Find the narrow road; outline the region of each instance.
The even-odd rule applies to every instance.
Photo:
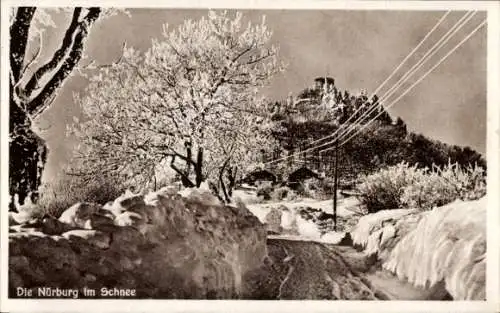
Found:
[[[268,257],[261,269],[250,274],[244,278],[248,289],[244,292],[245,298],[266,300],[277,299],[318,299],[341,300],[387,300],[391,299],[408,300],[429,300],[446,299],[444,295],[433,290],[422,290],[414,287],[387,273],[375,269],[373,260],[351,247],[326,244],[314,242],[279,239],[268,239]]]
[[[261,270],[255,273],[248,279],[251,283],[250,297],[256,299],[333,299],[372,300],[379,299],[363,279],[352,268],[363,267],[363,264],[348,264],[345,258],[340,255],[341,251],[334,246],[311,242],[280,239],[268,239],[268,252],[269,256]],[[353,258],[352,262],[357,263]]]

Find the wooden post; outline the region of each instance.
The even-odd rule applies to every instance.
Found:
[[[334,227],[334,231],[337,231],[337,196],[338,190],[337,192],[338,186],[338,143],[336,140],[335,144],[334,163],[334,185],[333,190],[334,188],[333,201],[333,211]]]

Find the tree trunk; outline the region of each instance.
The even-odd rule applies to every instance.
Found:
[[[230,203],[230,198],[227,192],[226,186],[225,185],[223,176],[224,170],[225,169],[222,169],[219,174],[219,182],[220,188],[222,191],[223,195],[224,199],[223,197],[225,203]]]
[[[23,205],[28,197],[35,203],[39,195],[37,191],[41,184],[41,178],[47,157],[47,148],[44,140],[31,130],[31,123],[26,115],[15,102],[11,98],[10,105],[10,118],[9,122],[10,130],[9,134],[10,138],[9,151],[9,193],[11,197],[9,205],[9,211],[17,211],[13,198],[17,193],[19,205]]]
[[[197,157],[195,169],[195,177],[196,187],[200,187],[200,186],[203,181],[203,171],[202,173],[203,167],[203,148],[198,148],[197,155]]]
[[[186,149],[186,157],[188,161],[186,161],[186,168],[185,172],[186,172],[188,176],[191,172],[191,165],[192,165],[190,161],[192,160],[192,144],[190,141],[186,141],[184,144],[184,145]]]
[[[46,110],[50,105],[60,89],[82,57],[85,39],[88,35],[90,27],[97,19],[101,12],[101,8],[88,8],[86,15],[81,19],[82,8],[74,8],[71,25],[67,28],[61,45],[48,62],[35,71],[24,87],[20,83],[24,77],[24,70],[26,50],[28,45],[29,33],[36,7],[19,7],[17,10],[10,26],[10,47],[9,108],[10,112],[9,127],[9,187],[10,197],[9,210],[16,211],[14,198],[17,194],[19,205],[23,204],[28,196],[35,203],[38,196],[37,191],[41,184],[41,178],[47,156],[47,148],[44,140],[31,130],[31,120]],[[36,95],[32,94],[39,89]]]
[[[232,196],[234,188],[236,184],[236,178],[237,168],[229,166],[229,159],[227,159],[222,166],[219,171],[219,185],[223,195],[225,203],[231,203]],[[224,173],[228,181],[227,185],[224,179]]]
[[[237,167],[233,167],[235,168],[229,168],[228,177],[229,182],[228,187],[228,194],[231,199],[232,197],[234,187],[235,189],[236,183],[237,171]]]
[[[189,173],[185,173],[187,172],[181,170],[175,166],[175,156],[173,156],[170,163],[170,167],[181,177],[181,181],[182,185],[186,188],[191,188],[195,186],[195,185],[189,178]]]

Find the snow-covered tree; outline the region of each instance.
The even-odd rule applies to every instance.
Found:
[[[33,131],[33,120],[47,109],[54,100],[63,84],[71,74],[82,58],[85,42],[91,28],[98,18],[107,15],[112,15],[115,10],[109,9],[104,10],[94,7],[87,8],[51,9],[31,7],[18,7],[11,10],[9,31],[10,37],[9,107],[10,111],[9,136],[9,184],[11,199],[9,210],[15,211],[14,198],[22,205],[29,194],[35,200],[46,158],[47,150],[44,140]],[[51,55],[43,44],[43,32],[49,27],[55,27],[52,17],[57,10],[62,14],[67,14],[71,16],[59,47]],[[47,60],[42,58],[48,55]]]
[[[278,48],[270,43],[271,36],[264,19],[258,24],[249,23],[244,28],[241,12],[232,17],[226,12],[209,11],[208,16],[195,21],[187,20],[175,30],[169,31],[165,24],[162,39],[152,41],[152,46],[144,54],[132,48],[126,48],[120,61],[102,69],[92,78],[84,95],[75,97],[86,117],[85,121],[77,121],[71,130],[80,140],[81,144],[76,152],[76,165],[88,175],[105,172],[118,173],[133,182],[144,186],[152,180],[159,164],[167,163],[181,178],[183,185],[189,187],[199,186],[207,178],[229,200],[231,187],[236,179],[235,175],[256,158],[261,148],[269,143],[270,137],[265,102],[259,93],[272,77],[284,68],[277,58]]]

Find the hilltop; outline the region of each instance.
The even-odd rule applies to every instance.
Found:
[[[271,164],[271,169],[280,174],[285,174],[301,165],[319,172],[324,172],[325,176],[332,176],[332,169],[334,149],[322,152],[319,151],[334,147],[331,137],[321,141],[319,140],[334,133],[341,127],[355,127],[356,131],[372,119],[376,119],[339,149],[339,163],[341,180],[349,180],[361,174],[370,174],[381,168],[405,162],[423,167],[442,167],[450,163],[456,163],[461,166],[476,165],[486,169],[486,162],[482,155],[469,147],[451,145],[429,138],[422,134],[409,131],[403,118],[391,116],[385,109],[378,96],[374,94],[370,99],[365,90],[355,93],[337,88],[332,77],[318,77],[313,86],[305,88],[293,97],[291,93],[287,99],[270,103],[268,108],[273,122],[273,134],[277,144],[266,151],[265,161],[280,158],[309,149],[306,153],[302,153],[285,161]],[[361,123],[356,123],[359,117],[375,105],[375,107]],[[353,132],[341,139],[349,139]],[[316,150],[309,148],[320,145]]]

